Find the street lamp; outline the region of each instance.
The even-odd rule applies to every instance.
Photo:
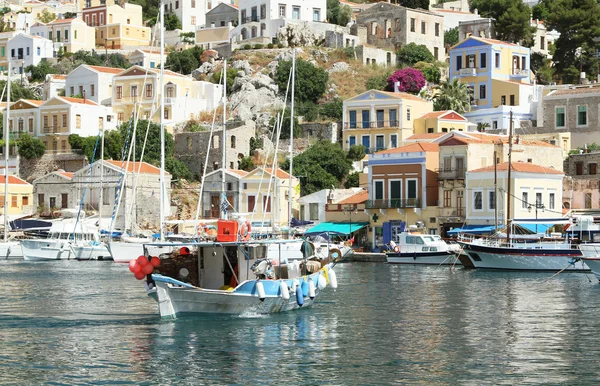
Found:
[[[356,214],[359,212],[358,211],[353,205],[349,205],[349,206],[344,207],[343,212],[346,216],[347,213],[349,216],[349,237],[352,236],[352,213]]]
[[[532,208],[535,208],[535,218],[537,221],[538,217],[538,209],[541,209],[543,212],[545,209],[545,207],[543,203],[536,202],[535,204],[528,204],[528,211],[531,212]],[[536,229],[536,234],[538,233],[537,222],[536,220],[535,231]]]

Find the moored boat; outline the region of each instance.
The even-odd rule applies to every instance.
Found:
[[[19,241],[13,240],[15,241],[0,242],[0,260],[23,260],[23,252]]]
[[[596,243],[591,243],[587,244],[581,244],[580,248],[583,254],[584,255],[582,259],[599,281],[600,281],[600,244]]]
[[[392,251],[386,253],[387,264],[409,264],[432,265],[448,265],[461,264],[457,260],[457,254],[461,248],[456,244],[448,244],[438,235],[434,235],[414,233],[406,231],[399,234],[396,241],[391,241],[390,244]]]

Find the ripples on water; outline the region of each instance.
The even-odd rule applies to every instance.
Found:
[[[564,274],[549,281],[546,273],[483,272],[435,267],[390,266],[383,264],[344,264],[337,267],[339,289],[335,293],[329,288],[314,308],[272,316],[249,315],[242,317],[185,318],[174,321],[163,321],[158,318],[154,302],[146,296],[142,285],[131,277],[127,267],[105,262],[64,261],[52,263],[0,262],[0,383],[99,384],[404,384],[590,384],[600,381],[600,345],[597,336],[600,329],[600,284],[582,274]]]

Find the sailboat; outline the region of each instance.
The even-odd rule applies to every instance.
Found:
[[[23,259],[23,254],[21,246],[18,241],[9,241],[8,238],[9,228],[8,209],[9,175],[8,169],[9,153],[9,142],[10,137],[8,124],[6,124],[4,128],[4,136],[5,141],[4,150],[4,204],[3,212],[4,228],[3,239],[0,243],[0,260],[15,259]],[[9,122],[10,116],[10,106],[11,102],[10,98],[11,84],[11,61],[8,60],[7,93],[6,122]]]
[[[512,199],[511,174],[513,167],[511,159],[513,136],[513,119],[511,110],[508,143],[508,152],[506,201],[507,207],[506,238],[473,239],[475,240],[458,239],[458,243],[464,251],[459,255],[459,259],[465,268],[478,268],[502,270],[560,271],[589,271],[589,267],[581,261],[582,254],[581,250],[572,247],[568,239],[546,241],[538,237],[535,239],[511,236],[512,229],[516,222],[511,219],[511,203]],[[496,159],[493,163],[496,167]]]

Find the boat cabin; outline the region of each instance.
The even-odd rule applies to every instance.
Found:
[[[448,250],[448,246],[444,240],[438,235],[423,234],[417,233],[403,232],[395,236],[397,237],[395,241],[401,253],[426,252],[440,252]],[[392,248],[396,247],[392,244]]]

